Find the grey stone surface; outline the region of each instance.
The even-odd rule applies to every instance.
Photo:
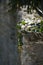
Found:
[[[23,42],[22,40],[23,43],[21,55],[21,65],[43,65],[43,33],[35,33],[31,32],[26,34],[24,32],[23,35]]]
[[[17,33],[16,29],[16,25],[17,23],[16,18],[18,16],[13,16],[7,12],[7,8],[6,3],[9,1],[5,0],[6,1],[2,0],[0,6],[0,65],[20,65],[20,60],[17,47],[17,40],[16,31]],[[15,23],[15,22],[16,22],[16,23]]]

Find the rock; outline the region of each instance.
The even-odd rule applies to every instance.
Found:
[[[22,40],[23,43],[21,55],[21,65],[43,65],[43,39],[42,41],[43,37],[43,34],[41,33],[35,33],[29,32],[31,33],[25,34],[24,32]]]

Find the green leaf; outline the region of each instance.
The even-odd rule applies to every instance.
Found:
[[[21,26],[17,24],[16,27],[17,29],[21,29]]]
[[[24,25],[27,23],[25,21],[21,21],[21,24]]]
[[[40,32],[43,32],[43,19],[40,24],[41,24],[40,28]]]

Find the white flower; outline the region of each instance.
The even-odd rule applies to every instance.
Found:
[[[21,22],[19,25],[22,26]]]
[[[25,28],[30,28],[32,26],[30,25]]]
[[[28,23],[32,22],[30,21],[32,20],[28,19]]]
[[[21,30],[24,30],[29,31],[31,29],[32,31],[33,28],[31,27],[36,26],[36,24],[41,22],[42,18],[40,18],[36,11],[37,10],[31,10],[33,11],[32,14],[23,13],[22,18],[23,21],[20,22],[22,23],[18,24],[21,26]],[[24,23],[22,22],[24,21]],[[32,24],[34,25],[31,25]]]
[[[25,23],[29,23],[30,20],[27,18],[26,20],[25,18]]]
[[[41,21],[40,18],[37,22],[38,23],[42,22]]]
[[[35,22],[32,20],[29,22],[29,25]]]
[[[31,19],[35,19],[35,18],[32,14]]]
[[[21,28],[21,30],[24,30],[25,26],[26,25],[22,25]]]
[[[36,10],[32,10],[34,11],[35,14],[36,12]]]

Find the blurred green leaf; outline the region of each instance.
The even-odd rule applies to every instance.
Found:
[[[22,22],[21,20],[21,24],[24,25],[27,23],[23,20]]]
[[[21,27],[18,23],[16,26],[17,29],[21,29]]]
[[[40,28],[40,32],[43,32],[43,19],[40,24],[41,24]]]

